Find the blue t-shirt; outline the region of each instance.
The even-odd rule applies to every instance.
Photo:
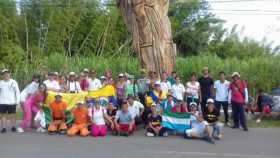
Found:
[[[118,120],[120,124],[130,124],[130,123],[133,119],[133,117],[131,113],[130,112],[124,113],[124,112],[119,110],[118,112],[117,110],[116,117],[117,121]]]
[[[198,121],[196,117],[192,115],[191,116],[191,127],[192,129],[196,129],[198,131],[204,131],[205,127],[205,123],[203,122]]]

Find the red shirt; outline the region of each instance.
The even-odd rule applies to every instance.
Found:
[[[231,101],[234,102],[244,104],[245,102],[245,90],[247,87],[247,85],[245,81],[241,80],[238,80],[236,81],[232,83],[231,83],[229,88],[231,91]]]
[[[88,79],[82,79],[80,82],[80,86],[83,91],[86,91],[88,88],[89,84],[87,80]]]
[[[182,106],[181,107],[180,111],[177,111],[177,107],[175,105],[171,110],[172,113],[186,113],[189,111],[185,110],[187,109]]]

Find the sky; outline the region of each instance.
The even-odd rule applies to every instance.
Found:
[[[262,41],[265,38],[267,42],[273,42],[273,46],[280,45],[280,0],[208,0],[211,6],[210,12],[215,13],[217,17],[226,21],[224,25],[225,27],[230,29],[236,24],[238,24],[238,30],[242,32],[240,33],[241,37],[249,37],[254,39],[258,41]]]

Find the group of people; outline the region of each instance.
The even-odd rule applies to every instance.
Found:
[[[67,76],[63,76],[56,72],[51,72],[42,77],[47,80],[41,82],[41,75],[34,75],[31,82],[21,91],[16,81],[11,78],[11,72],[7,69],[2,70],[2,79],[0,82],[0,99],[1,133],[7,133],[7,118],[12,124],[11,131],[20,133],[30,131],[35,127],[38,132],[48,132],[49,134],[64,133],[70,136],[74,136],[78,134],[81,136],[106,136],[109,129],[115,135],[120,135],[129,136],[143,124],[146,130],[146,136],[167,136],[171,133],[177,133],[167,128],[162,126],[162,113],[166,112],[177,113],[190,113],[191,128],[185,130],[184,134],[185,138],[202,138],[214,144],[214,139],[222,139],[222,130],[223,124],[219,122],[220,111],[223,107],[224,117],[224,125],[237,129],[241,126],[244,131],[248,131],[246,122],[244,106],[248,103],[248,91],[246,83],[241,77],[239,73],[235,72],[231,75],[232,81],[226,80],[226,74],[222,71],[218,74],[219,78],[216,82],[210,77],[208,68],[204,67],[202,71],[202,75],[198,80],[196,73],[192,73],[189,80],[186,84],[182,83],[180,78],[175,71],[170,73],[166,72],[159,74],[153,71],[146,72],[146,70],[142,69],[138,78],[127,73],[120,73],[117,79],[113,78],[111,70],[106,69],[103,75],[99,79],[95,70],[84,69],[79,75],[72,71]],[[63,99],[62,93],[79,93],[83,91],[96,91],[107,85],[112,85],[116,91],[116,95],[111,98],[104,106],[101,102],[101,98],[87,98],[83,101],[78,101],[75,108],[71,109],[70,114],[73,120],[70,124],[67,120],[67,104]],[[21,105],[23,112],[23,119],[17,128],[16,124],[16,105]],[[45,115],[42,106],[47,106],[51,115],[50,123],[46,124],[42,119]],[[55,100],[48,105],[44,105],[49,91],[56,92]],[[233,125],[230,124],[229,104],[232,108]]]

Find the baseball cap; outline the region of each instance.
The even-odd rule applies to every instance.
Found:
[[[207,104],[214,104],[214,100],[210,98],[208,99],[207,100]]]
[[[9,73],[11,72],[7,69],[3,69],[1,73],[3,74],[7,72]]]
[[[70,72],[69,75],[71,76],[75,76],[76,75],[75,72]]]
[[[238,72],[234,72],[231,76],[233,77],[236,76],[240,77],[240,74]]]

